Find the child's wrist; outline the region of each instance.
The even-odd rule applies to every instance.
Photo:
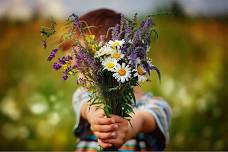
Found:
[[[140,133],[141,131],[142,133],[144,122],[145,121],[143,113],[140,111],[136,111],[135,114],[136,117],[135,122],[137,122],[136,125],[137,123],[137,127],[136,132],[137,130],[136,134]]]

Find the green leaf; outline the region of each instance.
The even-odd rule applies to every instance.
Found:
[[[104,112],[107,117],[110,117],[110,111],[111,107],[107,105],[105,105],[104,108]]]

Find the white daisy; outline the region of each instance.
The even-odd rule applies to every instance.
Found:
[[[101,57],[99,56],[110,55],[113,51],[114,53],[114,49],[111,47],[107,45],[105,45],[99,49],[95,54],[95,57]]]
[[[111,40],[108,42],[110,46],[114,49],[118,49],[123,45],[125,41],[123,40],[117,40],[113,41]]]
[[[134,76],[134,77],[138,77],[138,82],[143,82],[147,80],[146,73],[146,72],[142,66],[141,65],[137,65],[137,68],[132,71],[135,71]]]
[[[131,76],[131,70],[128,64],[126,67],[125,64],[126,63],[122,63],[122,65],[118,64],[117,65],[115,70],[115,74],[114,72],[113,76],[116,80],[117,79],[118,82],[125,83],[123,82],[128,81]]]
[[[117,51],[114,51],[111,53],[111,57],[114,58],[118,61],[122,58],[124,57],[124,53],[123,55],[120,50],[115,50]]]
[[[136,73],[134,73],[134,77],[138,77],[138,82],[143,82],[147,80],[146,73],[145,69],[143,68],[141,64],[141,61],[138,57],[136,60],[136,69],[132,70]]]
[[[109,57],[107,58],[106,58],[102,61],[102,65],[105,67],[103,68],[108,70],[109,71],[113,71],[111,72],[115,71],[115,69],[117,65],[117,60],[113,58]]]

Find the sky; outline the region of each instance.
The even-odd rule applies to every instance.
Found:
[[[35,12],[43,16],[53,16],[58,18],[62,18],[68,16],[73,12],[79,15],[98,8],[109,8],[125,14],[126,15],[131,15],[135,13],[146,15],[156,11],[157,10],[161,10],[165,11],[169,9],[174,2],[176,2],[182,6],[184,10],[187,14],[192,16],[203,15],[208,16],[213,15],[228,14],[228,0],[0,0],[0,16],[7,16],[11,18],[24,18],[22,19],[30,18]]]

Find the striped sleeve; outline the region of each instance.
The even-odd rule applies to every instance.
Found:
[[[74,128],[74,132],[75,136],[80,137],[87,134],[89,130],[89,126],[88,122],[81,118],[80,115],[80,110],[82,105],[90,100],[89,93],[87,90],[81,87],[77,89],[74,93],[72,99],[73,108],[76,118],[76,122]]]
[[[167,102],[166,102],[161,98],[155,98],[150,94],[146,94],[141,100],[139,103],[136,108],[139,110],[141,110],[149,112],[154,118],[156,122],[157,126],[156,130],[151,132],[152,133],[145,134],[145,138],[146,140],[154,150],[163,150],[168,143],[169,141],[169,129],[170,125],[171,109]]]

